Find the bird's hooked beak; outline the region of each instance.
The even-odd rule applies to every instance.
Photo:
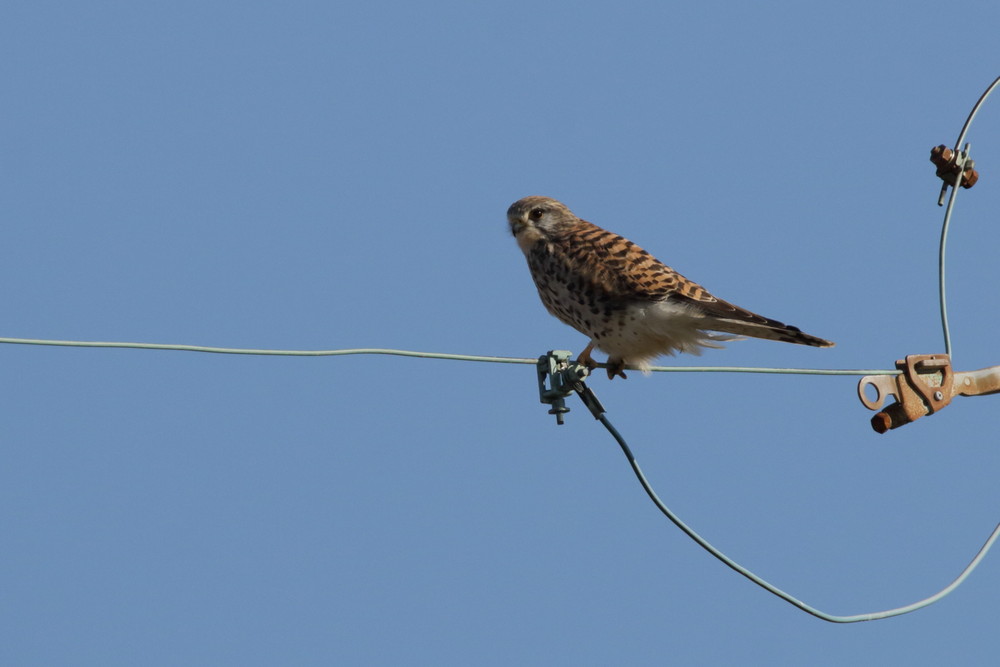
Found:
[[[520,248],[526,255],[531,252],[532,248],[540,242],[545,240],[544,235],[536,225],[525,217],[516,217],[510,216],[508,220],[511,232]]]

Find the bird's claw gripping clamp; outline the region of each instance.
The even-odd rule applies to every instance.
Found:
[[[880,434],[911,422],[925,415],[932,414],[949,404],[953,396],[960,395],[968,396],[1000,393],[1000,366],[965,372],[953,372],[949,355],[943,354],[926,355],[910,355],[896,362],[896,368],[901,372],[897,375],[864,376],[859,382],[858,393],[861,401],[868,409],[880,411],[871,419],[873,429]],[[897,400],[884,409],[880,409],[890,394]],[[877,395],[871,399],[865,393],[868,386],[874,387]]]

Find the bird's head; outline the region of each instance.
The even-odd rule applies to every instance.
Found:
[[[527,252],[530,247],[539,241],[547,240],[561,230],[573,225],[578,219],[564,204],[551,198],[539,196],[530,196],[519,200],[510,206],[507,216],[511,231],[524,251]]]

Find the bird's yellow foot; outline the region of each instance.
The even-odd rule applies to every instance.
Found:
[[[627,379],[625,372],[624,374],[625,363],[624,359],[618,358],[619,359],[609,358],[606,364],[606,369],[609,380],[613,380],[615,376],[619,376],[623,379]]]
[[[591,353],[594,348],[594,343],[590,343],[578,356],[576,362],[585,366],[588,370],[592,371],[598,367],[598,363],[591,358]]]

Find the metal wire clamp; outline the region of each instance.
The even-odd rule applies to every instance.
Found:
[[[953,372],[949,355],[943,354],[925,355],[908,355],[905,359],[896,361],[896,368],[901,371],[898,375],[865,376],[859,381],[858,394],[862,403],[871,410],[880,410],[871,420],[873,429],[880,434],[907,424],[925,415],[932,414],[947,406],[955,395],[971,396],[1000,393],[1000,365],[969,372]],[[865,394],[868,386],[874,387],[877,396],[870,398]],[[886,398],[891,395],[897,400],[881,410]]]
[[[568,351],[554,350],[540,356],[536,365],[540,400],[544,404],[552,405],[549,414],[554,414],[558,425],[564,425],[564,415],[571,410],[565,404],[565,400],[572,392],[576,392],[595,418],[599,419],[605,413],[605,409],[596,396],[583,381],[591,372],[585,365],[570,361],[572,353]]]

